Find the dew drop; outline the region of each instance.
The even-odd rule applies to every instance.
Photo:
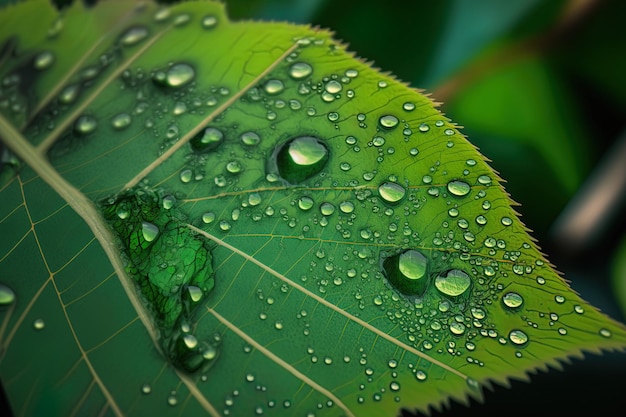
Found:
[[[77,98],[80,92],[80,86],[77,84],[70,84],[62,89],[58,97],[59,102],[63,104],[70,104],[74,102]]]
[[[157,72],[153,78],[155,82],[166,85],[173,88],[178,88],[187,84],[193,80],[195,76],[195,70],[190,65],[183,63],[179,63],[171,66],[165,73],[161,72]]]
[[[426,380],[427,379],[427,375],[424,371],[420,370],[417,370],[415,374],[417,380],[421,382]]]
[[[118,114],[112,118],[111,123],[113,127],[114,128],[118,130],[124,129],[125,128],[130,125],[131,121],[132,121],[131,116],[127,113],[120,113]]]
[[[354,210],[354,204],[349,201],[344,201],[339,204],[339,208],[341,212],[348,214],[353,212]]]
[[[326,83],[324,87],[327,92],[331,94],[336,94],[340,92],[341,91],[343,87],[341,83],[335,80],[331,80]]]
[[[292,64],[288,71],[290,77],[296,80],[300,80],[305,78],[312,74],[313,68],[308,63],[302,62],[298,62],[293,64]]]
[[[405,102],[403,105],[403,110],[407,111],[411,111],[415,110],[416,106],[414,103],[410,102]]]
[[[34,59],[33,66],[34,64],[35,69],[40,70],[44,70],[50,67],[54,62],[55,57],[50,51],[46,51],[38,54]]]
[[[143,384],[141,388],[141,392],[144,394],[150,394],[152,389],[150,385],[148,384]]]
[[[513,223],[511,218],[507,217],[502,217],[501,222],[504,226],[509,226]]]
[[[168,405],[173,406],[177,405],[178,401],[176,395],[174,394],[168,396],[167,401]]]
[[[181,171],[179,177],[182,183],[188,183],[192,180],[193,176],[193,172],[189,169],[184,169],[186,170]]]
[[[333,214],[335,210],[335,207],[331,203],[325,202],[320,205],[320,213],[325,216],[329,216]]]
[[[458,322],[454,322],[449,325],[449,328],[451,332],[451,333],[457,336],[463,335],[464,333],[466,328],[464,324]]]
[[[409,249],[398,255],[387,257],[383,262],[383,272],[391,284],[401,292],[405,294],[422,294],[427,286],[427,280],[428,258],[417,250]]]
[[[564,303],[565,301],[565,297],[561,295],[556,295],[555,297],[555,301],[560,304]]]
[[[219,129],[212,127],[208,127],[201,131],[189,141],[193,149],[199,152],[206,152],[212,150],[216,148],[222,143],[224,139],[224,135]]]
[[[279,148],[276,153],[276,165],[279,175],[288,182],[292,184],[297,184],[311,177],[320,172],[327,162],[329,155],[326,145],[317,138],[309,136],[303,136],[292,139]]]
[[[465,293],[469,289],[471,282],[469,275],[462,271],[457,269],[452,269],[444,274],[436,276],[435,283],[435,287],[443,294],[450,297],[457,297]]]
[[[92,132],[96,129],[97,125],[97,120],[91,116],[83,115],[78,118],[74,125],[74,131],[78,134],[82,135],[86,135]]]
[[[212,223],[216,218],[216,217],[215,213],[211,212],[207,212],[202,215],[202,219],[203,223],[208,224]]]
[[[263,88],[266,93],[270,95],[276,95],[280,93],[284,90],[284,85],[282,81],[275,79],[270,79],[264,84]]]
[[[398,118],[392,115],[384,115],[379,118],[379,124],[383,127],[387,129],[395,128],[399,123],[399,122]]]
[[[240,172],[241,172],[242,168],[240,163],[237,161],[231,161],[227,163],[226,168],[227,171],[232,174],[236,174]]]
[[[246,132],[242,133],[240,137],[241,143],[247,146],[255,146],[259,144],[261,140],[260,136],[256,133],[251,131]]]
[[[508,292],[502,296],[502,301],[504,305],[510,309],[518,309],[522,306],[524,302],[523,298],[520,294],[513,292]]]
[[[36,330],[43,330],[45,327],[45,323],[43,319],[39,318],[33,321],[33,328]]]
[[[144,221],[143,223],[142,221],[142,234],[146,242],[151,242],[155,240],[159,233],[159,230],[157,226],[152,223]]]
[[[599,330],[599,334],[603,337],[608,338],[612,336],[612,334],[610,330],[603,328]]]
[[[307,196],[302,196],[298,201],[298,207],[303,210],[305,211],[309,210],[313,207],[314,203],[313,199]]]
[[[15,302],[16,297],[14,291],[10,288],[4,284],[0,284],[0,306],[5,306],[10,305]]]
[[[516,345],[520,346],[524,345],[529,342],[528,341],[529,339],[527,335],[523,331],[519,330],[512,330],[509,334],[509,340]]]
[[[463,197],[470,193],[471,188],[470,185],[465,182],[458,180],[448,182],[447,187],[448,191],[453,195],[460,197]]]
[[[394,182],[384,182],[378,187],[378,191],[383,200],[389,203],[396,203],[400,201],[404,197],[406,193],[406,189],[400,185]]]
[[[206,29],[210,29],[215,27],[217,25],[218,21],[215,15],[208,15],[203,18],[201,22],[202,27]]]
[[[149,33],[147,28],[142,26],[138,26],[128,29],[120,38],[120,43],[124,46],[131,46],[136,44],[147,37]]]

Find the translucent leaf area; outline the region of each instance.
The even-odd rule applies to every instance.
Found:
[[[625,348],[626,328],[602,314],[574,293],[541,253],[517,215],[499,177],[451,121],[437,110],[430,98],[355,58],[325,30],[281,23],[229,22],[221,4],[206,1],[186,2],[166,9],[152,3],[107,0],[86,11],[80,1],[60,14],[44,0],[30,0],[0,10],[0,137],[3,143],[0,190],[0,376],[15,415],[216,416],[232,415],[343,416],[397,415],[401,408],[425,410],[456,400],[481,399],[483,389],[589,352]]]

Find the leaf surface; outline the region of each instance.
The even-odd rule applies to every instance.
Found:
[[[586,352],[624,348],[625,326],[606,317],[576,295],[551,267],[517,217],[502,182],[479,153],[427,97],[355,58],[326,31],[281,23],[229,22],[220,3],[188,2],[164,10],[151,3],[108,1],[87,12],[77,4],[60,15],[45,2],[35,0],[1,10],[0,135],[6,147],[0,193],[0,279],[3,293],[0,374],[16,415],[96,415],[393,415],[402,407],[424,409],[455,399],[480,398],[482,388]]]

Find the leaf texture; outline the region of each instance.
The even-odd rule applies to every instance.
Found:
[[[325,30],[282,23],[229,22],[220,3],[198,1],[162,8],[152,3],[109,1],[85,11],[80,2],[60,14],[44,0],[31,0],[0,11],[0,136],[5,147],[0,190],[0,281],[2,289],[0,375],[16,415],[173,415],[395,415],[401,407],[425,411],[454,399],[481,398],[482,389],[588,352],[625,348],[626,329],[582,300],[553,269],[521,223],[499,177],[452,123],[437,110],[430,98],[355,58]]]

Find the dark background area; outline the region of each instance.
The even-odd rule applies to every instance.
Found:
[[[224,0],[232,20],[255,19],[289,21],[329,28],[359,56],[430,94],[446,115],[463,127],[469,141],[475,144],[507,182],[506,189],[521,206],[516,208],[551,261],[582,297],[618,321],[626,322],[626,189],[616,179],[626,178],[626,154],[618,151],[626,148],[626,33],[623,29],[626,2],[615,0],[584,1],[554,0],[443,0],[439,1],[361,0]],[[584,360],[575,359],[563,370],[531,375],[531,383],[512,381],[512,389],[499,387],[487,392],[484,404],[472,403],[469,408],[455,403],[433,416],[532,416],[624,415],[626,399],[623,393],[626,379],[626,354],[587,355]],[[618,183],[606,192],[614,198],[607,207],[593,215],[587,203],[601,200],[594,192],[612,182]],[[580,222],[572,220],[576,215],[591,222],[585,233],[575,233]],[[71,0],[58,0],[59,5],[68,4]],[[612,156],[615,168],[610,172]]]

